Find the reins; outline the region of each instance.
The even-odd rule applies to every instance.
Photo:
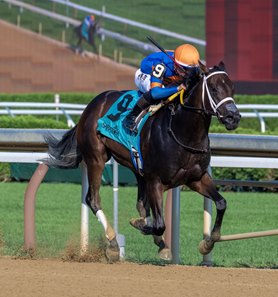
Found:
[[[174,107],[172,106],[170,107],[169,105],[169,107],[171,111],[170,121],[169,124],[168,131],[173,138],[176,142],[178,144],[182,147],[186,149],[188,151],[192,153],[207,153],[209,150],[209,145],[204,149],[200,149],[189,146],[186,145],[180,142],[175,135],[174,131],[172,129],[172,121],[173,117],[175,114]]]

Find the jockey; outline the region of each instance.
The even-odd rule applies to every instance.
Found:
[[[167,54],[160,52],[153,53],[143,59],[139,68],[135,74],[135,83],[139,90],[143,93],[131,112],[124,120],[123,125],[131,131],[136,131],[136,119],[143,109],[149,106],[154,100],[158,100],[166,98],[179,91],[187,87],[182,83],[188,75],[190,71],[196,67],[199,67],[199,60],[200,58],[198,50],[193,46],[189,44],[184,44],[179,46],[173,51],[167,51]]]
[[[90,27],[93,27],[95,24],[95,16],[93,15],[89,15],[85,17],[82,24],[82,29],[81,29],[83,37],[89,42],[90,42],[89,31]]]

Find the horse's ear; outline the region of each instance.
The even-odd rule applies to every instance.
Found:
[[[219,70],[226,71],[226,69],[225,65],[223,61],[220,61],[219,65],[217,66],[221,69]]]
[[[201,60],[199,60],[199,64],[201,71],[205,73],[209,71],[208,70],[204,63],[203,64]]]

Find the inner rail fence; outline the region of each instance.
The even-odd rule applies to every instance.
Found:
[[[278,168],[278,145],[277,147],[278,136],[231,135],[229,134],[210,134],[210,138],[212,154],[211,167],[270,168]],[[44,138],[49,133],[53,134],[56,138],[60,139],[67,130],[53,129],[49,130],[45,129],[0,129],[0,162],[5,162],[39,163],[39,159],[47,157],[47,147]],[[26,249],[35,249],[35,203],[37,191],[48,169],[45,164],[39,164],[30,181],[25,191],[24,208],[24,245]],[[180,218],[179,201],[179,188],[175,188],[173,191],[171,212],[172,210],[172,219],[171,226],[167,226],[167,230],[172,230],[171,239],[171,248],[173,256],[172,263],[179,264],[179,222]],[[81,242],[80,247],[82,253],[88,250],[89,210],[85,202],[85,197],[88,187],[86,168],[83,163],[82,168],[81,222]],[[124,258],[124,252],[125,240],[124,236],[118,233],[118,166],[117,162],[113,162],[113,172],[114,226],[120,246],[120,256]],[[211,231],[211,225],[212,205],[210,199],[204,198],[204,237],[208,236]],[[211,253],[203,257],[203,263],[207,264],[211,262]],[[272,181],[270,186],[278,188],[278,181]],[[232,181],[236,184],[237,181]]]
[[[73,127],[75,124],[71,116],[75,115],[80,116],[87,105],[83,104],[77,104],[61,103],[59,94],[54,95],[54,103],[25,102],[0,102],[0,115],[8,115],[14,117],[18,115],[54,115],[58,119],[59,116],[63,116],[66,118],[68,127]],[[265,133],[267,129],[266,120],[268,118],[278,118],[278,105],[272,104],[237,104],[237,106],[241,112],[242,118],[254,118],[258,119],[260,126],[260,132]]]
[[[45,129],[0,129],[0,162],[11,163],[39,163],[39,164],[29,182],[24,195],[24,246],[26,250],[34,250],[36,246],[35,237],[35,209],[36,193],[48,170],[48,166],[39,161],[40,160],[48,157],[47,150],[47,145],[45,142],[45,137],[50,133],[58,139],[61,139],[64,134],[67,130],[59,129],[53,129],[49,130]],[[88,251],[89,233],[89,208],[87,205],[85,200],[88,189],[87,171],[86,167],[82,162],[81,166],[82,174],[81,214],[81,227],[80,250],[82,254]],[[117,235],[117,239],[120,249],[120,257],[124,258],[125,237],[118,232],[118,163],[112,159],[107,164],[113,164],[113,181],[114,229]]]

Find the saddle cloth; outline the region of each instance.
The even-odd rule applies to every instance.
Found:
[[[146,113],[138,124],[137,130],[139,130],[137,134],[132,133],[123,126],[123,121],[133,108],[140,97],[142,93],[135,90],[126,92],[115,101],[106,114],[98,120],[97,132],[98,131],[103,135],[121,144],[127,148],[130,152],[132,161],[135,169],[137,170],[139,174],[143,175],[143,161],[140,148],[140,134],[143,127],[150,114],[149,112]]]

